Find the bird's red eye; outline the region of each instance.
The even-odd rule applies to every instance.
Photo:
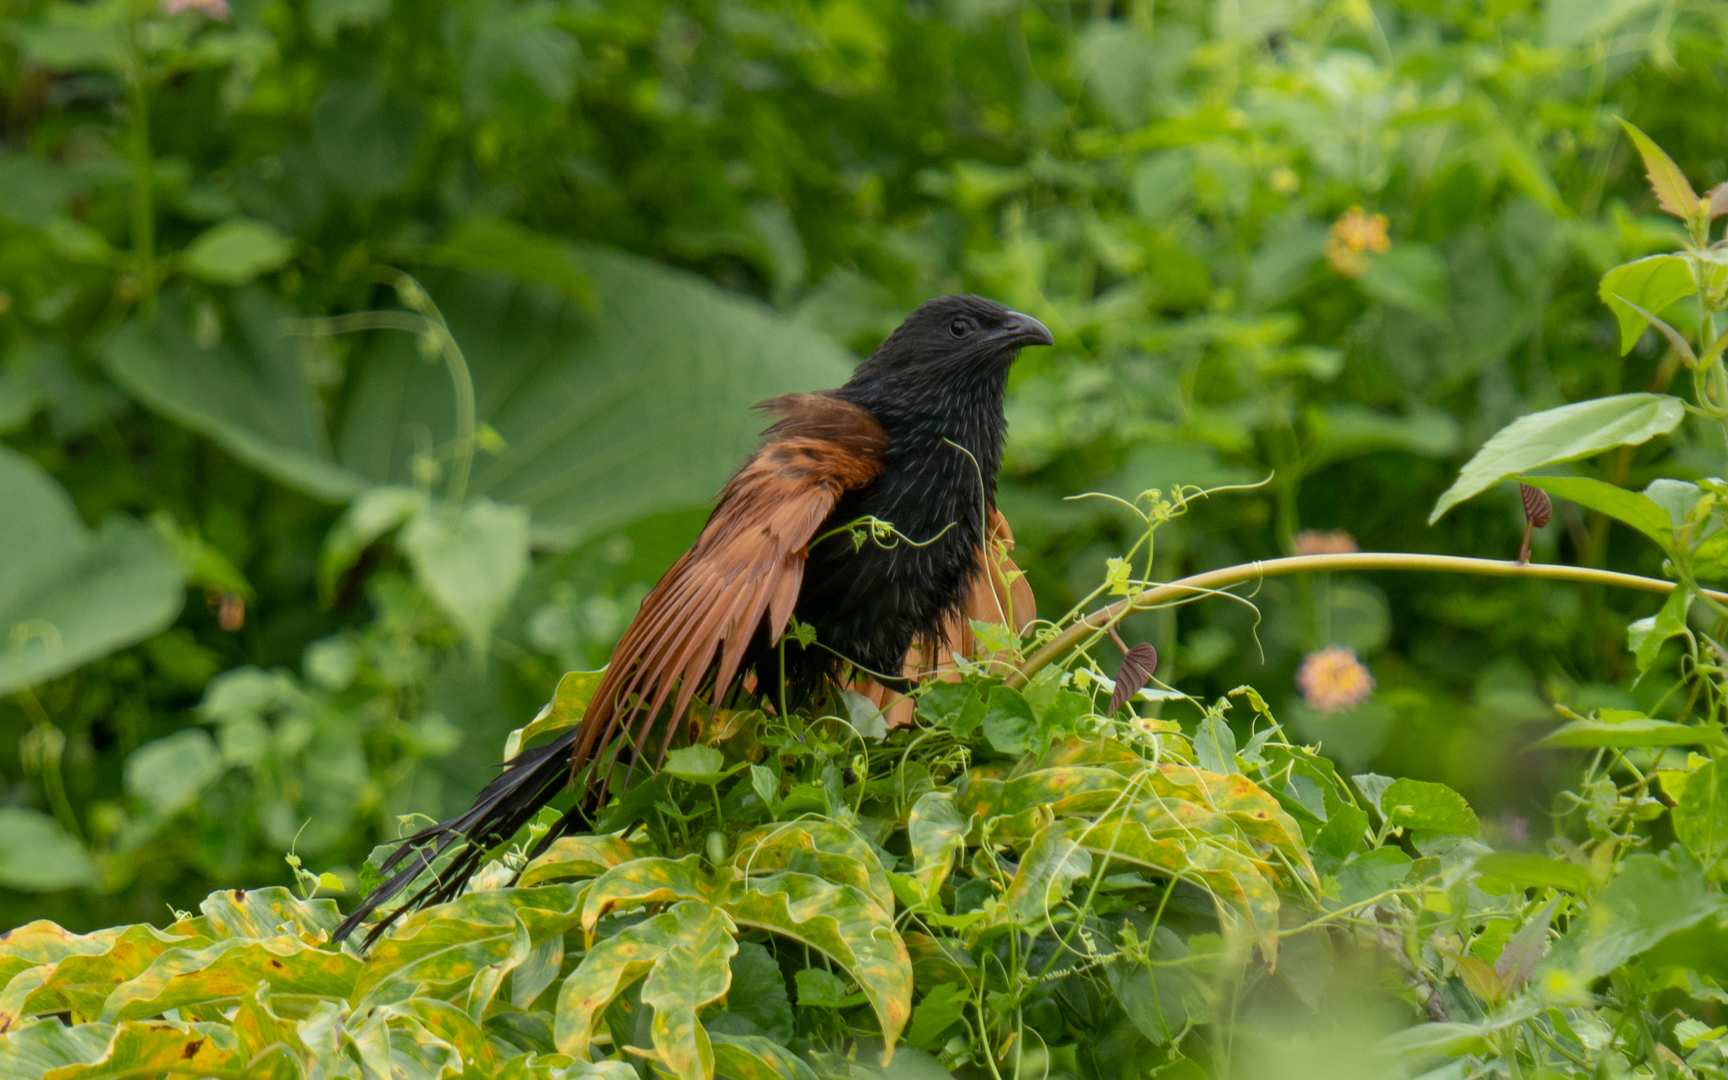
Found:
[[[972,319],[965,317],[956,317],[951,324],[950,331],[955,338],[962,338],[976,331],[977,325]]]

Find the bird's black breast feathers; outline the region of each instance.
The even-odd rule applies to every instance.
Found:
[[[946,616],[964,605],[977,563],[988,508],[992,508],[1005,428],[1002,404],[1007,365],[979,372],[970,384],[919,400],[860,400],[890,435],[882,473],[868,485],[844,495],[816,535],[825,538],[811,547],[796,611],[797,617],[814,628],[822,647],[800,666],[831,672],[841,656],[869,672],[898,679],[906,652],[915,639],[933,635]],[[855,544],[849,525],[870,518],[893,525],[893,534],[881,537],[864,525],[862,546]]]

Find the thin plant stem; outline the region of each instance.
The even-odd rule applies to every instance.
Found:
[[[1666,595],[1677,586],[1675,582],[1598,569],[1554,564],[1531,564],[1457,556],[1401,553],[1355,553],[1294,556],[1242,564],[1210,571],[1154,587],[1085,616],[1058,633],[1005,679],[1008,686],[1021,687],[1036,673],[1089,635],[1098,635],[1128,613],[1182,601],[1234,585],[1265,578],[1305,573],[1392,570],[1472,574],[1487,577],[1521,577],[1609,585]],[[1728,602],[1728,593],[1700,590],[1703,595],[1720,602]]]

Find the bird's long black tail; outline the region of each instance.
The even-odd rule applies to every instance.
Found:
[[[336,929],[333,940],[341,941],[360,927],[373,912],[399,894],[454,847],[459,848],[453,858],[435,870],[432,880],[370,928],[366,940],[368,945],[406,911],[456,898],[490,849],[511,837],[556,797],[571,778],[571,753],[581,729],[571,728],[552,742],[522,752],[504,766],[504,772],[485,787],[469,811],[408,836],[380,869],[390,874]],[[541,842],[534,854],[576,823],[582,812],[580,801]]]

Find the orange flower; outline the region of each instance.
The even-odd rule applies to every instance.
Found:
[[[1338,712],[1359,705],[1369,697],[1376,682],[1351,648],[1333,645],[1306,655],[1296,675],[1297,686],[1309,706],[1323,713]]]
[[[1293,542],[1296,552],[1301,555],[1342,554],[1359,552],[1360,548],[1350,534],[1343,530],[1322,531],[1318,530],[1303,530],[1294,535]]]
[[[1366,215],[1359,206],[1353,206],[1333,223],[1325,249],[1325,255],[1333,267],[1346,276],[1357,277],[1367,268],[1366,252],[1384,253],[1390,249],[1390,241],[1387,233],[1388,219],[1382,214]]]

